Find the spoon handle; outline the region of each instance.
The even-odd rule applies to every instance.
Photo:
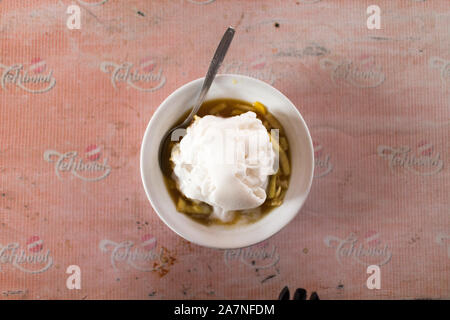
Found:
[[[232,40],[235,33],[235,28],[229,27],[224,34],[217,48],[208,70],[200,92],[197,98],[197,101],[190,114],[184,122],[190,122],[192,118],[198,111],[205,98],[206,95],[224,59]]]

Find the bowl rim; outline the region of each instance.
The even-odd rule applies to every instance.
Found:
[[[168,102],[172,97],[177,95],[180,91],[185,90],[187,86],[192,86],[199,82],[203,81],[205,77],[203,77],[187,82],[176,89],[163,100],[158,106],[156,110],[151,116],[146,128],[141,142],[140,153],[140,174],[145,193],[153,209],[166,226],[168,227],[179,236],[188,241],[204,247],[216,249],[231,249],[244,248],[265,241],[275,235],[287,226],[298,214],[306,201],[311,189],[314,176],[314,170],[315,166],[314,157],[314,147],[309,129],[301,114],[293,102],[280,91],[271,85],[261,80],[249,76],[238,74],[218,74],[215,78],[225,78],[229,77],[238,80],[240,78],[256,82],[261,85],[267,87],[276,92],[286,99],[293,107],[295,114],[296,114],[306,130],[306,137],[310,146],[311,151],[311,170],[309,173],[307,188],[304,194],[304,199],[298,207],[295,214],[292,214],[280,228],[276,229],[272,232],[265,234],[264,238],[253,241],[250,240],[238,246],[222,246],[203,243],[191,238],[189,235],[173,227],[158,210],[151,195],[144,178],[144,163],[143,159],[144,155],[144,145],[150,133],[150,129],[158,115],[163,112],[163,108],[160,107]]]

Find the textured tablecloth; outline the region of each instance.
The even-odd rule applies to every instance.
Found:
[[[300,287],[317,292],[321,299],[369,299],[450,298],[450,4],[448,0],[356,1],[309,0],[261,1],[191,0],[151,1],[135,0],[21,1],[1,0],[0,5],[0,297],[7,299],[118,299],[268,299],[277,298],[282,288],[288,286],[291,292]],[[260,245],[240,250],[215,250],[192,245],[168,229],[159,219],[145,196],[139,173],[139,149],[146,126],[159,104],[176,88],[204,75],[217,43],[228,25],[236,26],[236,36],[220,72],[246,74],[264,80],[283,92],[300,110],[312,133],[316,161],[315,177],[309,198],[296,218],[279,233]],[[373,3],[381,7],[381,30],[368,30],[366,8]],[[81,8],[81,30],[71,30],[66,26],[68,5],[75,4]],[[81,270],[81,290],[69,290],[66,285],[68,265],[78,265]],[[380,265],[381,290],[369,290],[366,285],[368,265]]]

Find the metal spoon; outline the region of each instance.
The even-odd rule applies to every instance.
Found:
[[[235,31],[232,27],[229,27],[224,34],[217,48],[208,70],[201,89],[197,98],[196,103],[189,115],[181,124],[174,127],[167,132],[163,137],[160,144],[158,158],[160,167],[164,175],[169,176],[170,172],[169,156],[169,150],[168,146],[170,141],[178,141],[178,135],[172,138],[172,134],[178,129],[184,129],[190,124],[194,116],[198,111],[204,100],[209,89],[226,54],[233,38]]]

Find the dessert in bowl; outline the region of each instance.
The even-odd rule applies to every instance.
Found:
[[[169,146],[169,150],[164,161],[171,164],[172,170],[165,175],[166,185],[176,205],[177,210],[206,225],[217,224],[229,225],[251,223],[261,218],[275,207],[281,205],[289,183],[290,172],[289,145],[282,126],[261,102],[256,102],[252,104],[234,99],[217,99],[204,102],[180,141],[178,133]],[[180,122],[188,115],[183,115]]]
[[[236,248],[248,246],[264,240],[280,230],[294,218],[305,201],[312,182],[314,164],[312,143],[308,129],[301,115],[292,103],[276,89],[259,80],[241,75],[217,75],[198,114],[180,141],[171,142],[170,159],[173,171],[170,177],[164,176],[158,165],[158,146],[166,131],[174,126],[189,111],[204,79],[193,81],[183,86],[170,95],[158,108],[147,127],[141,147],[141,176],[147,196],[158,215],[171,229],[189,241],[205,246],[217,248]]]

